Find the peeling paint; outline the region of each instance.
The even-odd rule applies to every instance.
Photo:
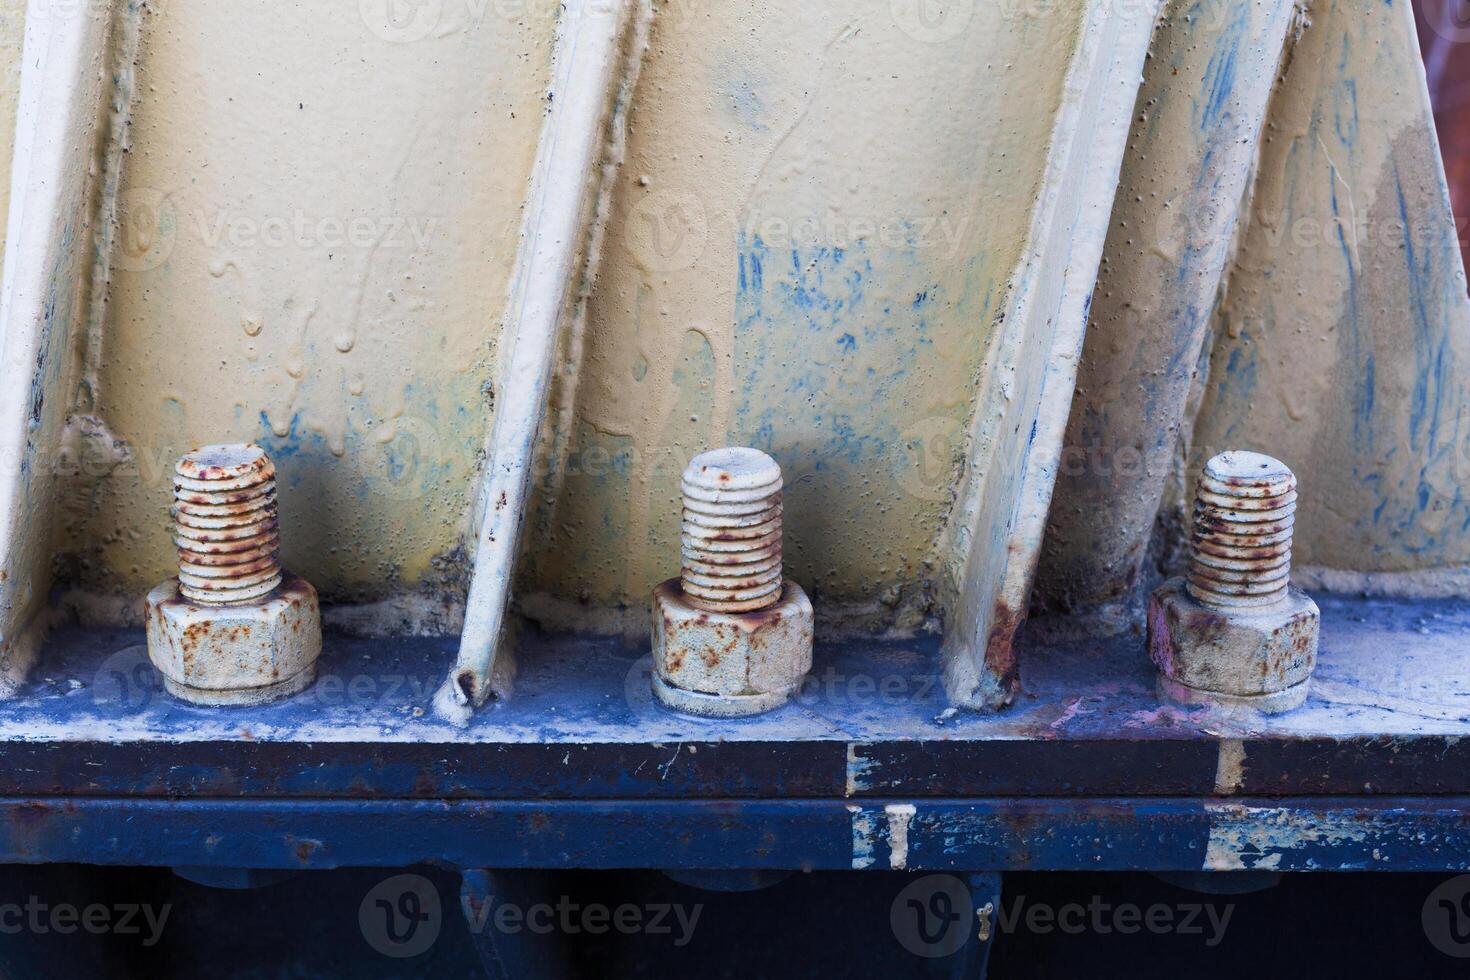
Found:
[[[851,797],[868,788],[868,777],[875,766],[875,761],[862,755],[862,747],[855,743],[848,743],[846,752],[847,762],[845,787],[845,795]]]
[[[1368,840],[1371,831],[1365,822],[1350,815],[1314,814],[1282,809],[1219,804],[1206,807],[1210,820],[1210,831],[1202,871],[1271,870],[1279,868],[1283,859],[1289,852]]]
[[[862,870],[871,867],[875,862],[875,842],[877,831],[874,822],[874,813],[856,805],[848,805],[846,808],[850,814],[852,838],[852,857],[851,866],[853,870]]]

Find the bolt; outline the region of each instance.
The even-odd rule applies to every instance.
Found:
[[[282,583],[274,465],[258,445],[209,445],[184,456],[176,464],[173,514],[179,557],[180,594],[195,602],[212,605],[245,602],[267,594]]]
[[[1297,494],[1296,478],[1282,462],[1259,453],[1230,450],[1209,460],[1198,483],[1187,575],[1166,581],[1149,600],[1148,639],[1150,655],[1160,671],[1160,697],[1180,703],[1249,708],[1270,713],[1290,710],[1305,701],[1318,650],[1320,613],[1312,599],[1290,585],[1291,545]]]
[[[312,585],[281,567],[274,465],[258,445],[211,445],[185,455],[175,466],[173,514],[179,558],[179,576],[157,586],[147,597],[147,634],[150,659],[163,675],[167,690],[196,705],[255,704],[294,694],[312,683],[321,645],[319,602]]]
[[[1197,601],[1217,609],[1272,605],[1286,598],[1289,584],[1293,528],[1297,497],[1296,480],[1290,469],[1276,459],[1255,452],[1235,451],[1220,453],[1207,463],[1199,483],[1195,502],[1188,590]]]
[[[782,577],[782,480],[780,468],[771,457],[752,448],[716,449],[696,456],[682,474],[681,575],[655,587],[652,622],[653,688],[658,699],[668,707],[700,716],[743,717],[775,709],[788,701],[811,666],[814,617],[810,601],[798,584]]]
[[[713,612],[749,612],[768,608],[780,601],[783,578],[782,555],[782,478],[779,466],[770,456],[755,449],[735,447],[714,450],[695,456],[682,475],[682,590],[691,605]]]

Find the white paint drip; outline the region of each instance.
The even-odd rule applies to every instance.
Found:
[[[1244,766],[1246,755],[1242,740],[1228,738],[1220,740],[1214,791],[1218,795],[1230,795],[1238,792],[1243,784]]]
[[[890,804],[884,807],[888,822],[890,854],[889,861],[891,870],[907,870],[909,843],[909,830],[911,822],[916,813],[916,807],[911,804]]]

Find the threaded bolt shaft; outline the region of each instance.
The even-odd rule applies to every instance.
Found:
[[[695,607],[717,612],[748,612],[768,608],[780,601],[783,585],[782,550],[782,479],[779,465],[768,455],[755,449],[735,447],[712,450],[694,457],[682,475],[682,560],[681,585],[686,598]]]
[[[273,591],[282,582],[274,466],[264,450],[253,444],[209,445],[183,456],[177,463],[174,478],[175,499],[172,510],[180,562],[179,591],[186,598],[197,603],[222,605],[255,600]]]
[[[1203,469],[1195,501],[1190,565],[1186,583],[1190,595],[1202,604],[1223,609],[1270,605],[1285,599],[1288,595],[1297,482],[1291,470],[1275,458],[1247,451],[1227,451],[1212,458]]]

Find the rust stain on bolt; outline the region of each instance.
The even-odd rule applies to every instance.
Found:
[[[274,464],[261,448],[252,444],[211,445],[183,456],[175,466],[173,515],[180,561],[178,577],[162,584],[147,596],[148,644],[151,658],[171,692],[185,700],[210,705],[260,703],[297,692],[312,682],[321,645],[319,601],[311,585],[281,568]]]
[[[770,456],[754,449],[735,447],[709,451],[694,458],[682,475],[681,576],[655,588],[653,602],[654,688],[662,702],[679,710],[702,715],[737,716],[759,713],[784,704],[811,666],[812,606],[801,588],[783,577],[782,550],[783,483],[780,468]]]
[[[1148,652],[1160,671],[1160,693],[1165,699],[1190,704],[1211,703],[1279,713],[1303,703],[1317,656],[1320,616],[1314,601],[1290,585],[1292,531],[1297,499],[1297,479],[1282,462],[1256,452],[1230,451],[1210,459],[1201,475],[1196,502],[1187,576],[1166,581],[1149,599]]]

